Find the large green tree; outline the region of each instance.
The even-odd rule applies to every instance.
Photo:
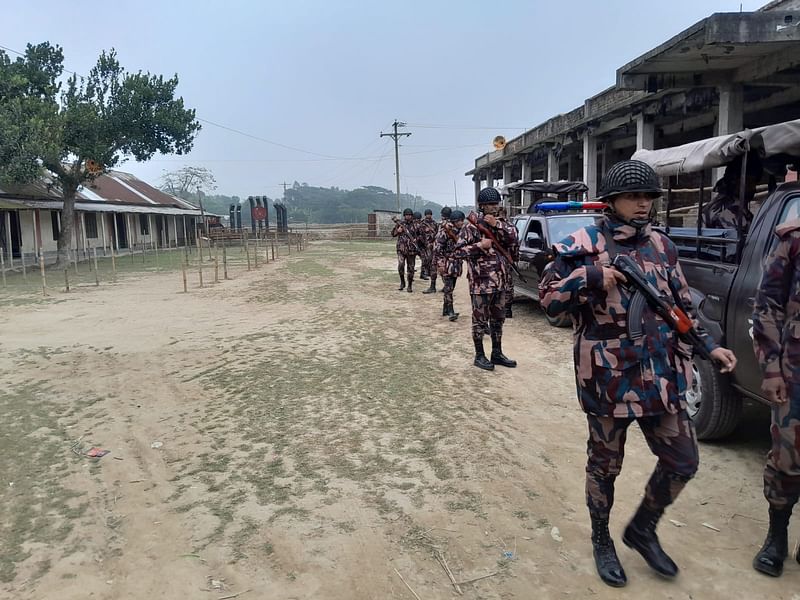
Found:
[[[150,159],[157,152],[164,154],[183,154],[189,151],[200,128],[193,109],[186,109],[182,98],[176,97],[177,75],[169,79],[143,72],[129,73],[120,66],[114,50],[102,53],[85,78],[74,74],[63,82],[63,50],[46,42],[38,45],[28,45],[24,55],[13,60],[0,50],[0,177],[14,183],[26,183],[48,172],[64,201],[58,247],[58,263],[63,266],[69,262],[69,245],[73,234],[75,197],[79,188],[130,156],[141,161]]]

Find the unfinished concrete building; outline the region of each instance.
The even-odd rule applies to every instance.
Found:
[[[615,162],[629,158],[638,148],[657,149],[788,120],[800,118],[800,0],[777,0],[754,12],[712,14],[617,70],[615,85],[586,100],[582,106],[553,118],[507,142],[504,148],[478,157],[473,168],[465,174],[474,180],[476,197],[482,187],[533,181],[581,180],[588,185],[588,198],[594,197],[603,174]],[[516,191],[506,199],[512,214],[523,211],[531,200],[529,193]],[[705,185],[709,185],[714,174],[705,174]]]

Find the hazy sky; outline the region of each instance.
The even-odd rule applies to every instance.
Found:
[[[50,41],[64,47],[66,69],[86,74],[101,50],[114,47],[124,68],[180,77],[179,93],[204,122],[192,152],[186,156],[158,156],[144,165],[129,161],[120,168],[156,184],[162,173],[188,164],[210,168],[218,180],[218,194],[280,196],[282,181],[351,188],[369,184],[395,188],[392,140],[378,137],[395,118],[408,123],[401,149],[401,189],[440,203],[452,203],[455,181],[460,202],[470,202],[474,184],[462,174],[473,166],[475,157],[488,151],[495,134],[510,138],[556,114],[567,112],[614,83],[616,69],[712,13],[755,10],[767,1],[705,0],[509,1],[417,1],[395,2],[314,1],[264,2],[230,0],[225,2],[147,1],[90,3],[43,0],[19,2],[4,1],[0,45],[21,51],[28,42]],[[261,140],[220,128],[207,121],[244,132]]]

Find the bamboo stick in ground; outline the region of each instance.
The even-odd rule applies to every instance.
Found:
[[[97,261],[97,252],[96,247],[92,247],[93,253],[94,270],[96,286],[99,286],[98,264]]]
[[[2,273],[2,282],[4,287],[7,287],[5,262],[3,254],[4,250],[1,246],[0,248],[0,270]]]
[[[219,283],[219,248],[217,243],[215,241],[214,270],[214,283],[217,284]]]
[[[182,277],[183,285],[183,289],[184,293],[188,293],[187,278],[187,273],[186,269],[187,265],[182,259],[181,264]]]
[[[202,255],[202,250],[198,261],[198,266],[199,280],[200,288],[204,288],[203,276]]]
[[[114,281],[116,281],[116,251],[113,245],[112,245],[111,249],[112,269],[112,276]]]
[[[253,256],[254,264],[254,268],[257,269],[258,267],[258,259],[257,242],[257,238],[256,241],[256,245],[254,248]]]
[[[23,276],[24,280],[28,281],[27,280],[27,274],[25,260],[25,254],[21,247],[20,250],[20,256],[22,268]]]
[[[247,263],[247,270],[250,271],[251,269],[251,264],[249,252],[249,244],[246,238],[245,237],[244,244],[244,250],[246,255]]]
[[[42,280],[42,286],[43,296],[47,296],[46,287],[45,265],[43,253],[40,248],[40,254],[39,259],[41,276]]]
[[[65,292],[69,292],[69,290],[70,292],[68,271],[69,271],[68,267],[65,267],[64,271],[65,285]]]
[[[227,265],[227,255],[225,239],[223,238],[222,252],[223,258],[223,265],[224,279],[227,280],[229,279]]]

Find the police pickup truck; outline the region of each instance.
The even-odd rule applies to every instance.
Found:
[[[520,256],[517,266],[525,281],[521,280],[518,276],[514,275],[514,297],[526,297],[539,302],[538,285],[543,269],[553,259],[552,246],[580,228],[593,224],[598,214],[597,210],[605,207],[604,203],[558,202],[545,202],[530,205],[527,213],[513,217],[512,221],[517,230],[520,243]],[[551,325],[565,327],[570,325],[570,319],[556,319],[546,316]]]
[[[663,231],[678,245],[681,266],[688,282],[700,323],[720,343],[734,351],[738,359],[738,364],[733,374],[723,375],[712,365],[696,355],[693,360],[693,385],[687,396],[690,414],[695,422],[698,438],[707,440],[725,437],[734,431],[741,417],[743,397],[766,403],[761,391],[762,376],[753,350],[752,317],[755,296],[762,276],[764,260],[776,245],[775,228],[780,224],[800,217],[800,184],[794,181],[775,185],[775,179],[787,173],[786,167],[800,165],[800,120],[797,120],[666,149],[652,151],[640,150],[632,157],[651,165],[660,176],[670,178],[689,172],[703,172],[710,168],[723,166],[739,155],[745,161],[757,151],[766,170],[771,176],[770,192],[761,205],[749,229],[710,229],[702,227],[702,220],[693,228],[664,227]],[[671,201],[669,191],[666,199],[668,215]],[[702,214],[702,195],[697,210]]]

